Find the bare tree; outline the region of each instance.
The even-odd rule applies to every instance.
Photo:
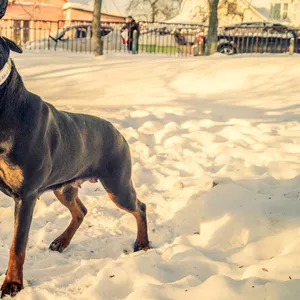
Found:
[[[131,14],[140,19],[152,22],[155,22],[164,20],[169,19],[175,16],[179,11],[182,0],[169,0],[171,1],[165,0],[130,0],[127,10],[128,13]]]
[[[101,28],[101,16],[102,0],[95,0],[94,3],[94,7],[93,20],[92,29],[93,33],[92,42],[93,47],[95,56],[98,56],[104,54],[102,53]]]
[[[205,55],[211,55],[217,52],[218,31],[218,10],[219,0],[209,0],[209,26],[206,43],[205,51]]]
[[[205,2],[201,4],[203,5],[199,5],[195,7],[193,11],[190,12],[190,19],[194,21],[196,21],[200,23],[204,24],[207,22],[208,18],[209,17],[207,12],[209,11],[208,7],[209,5],[210,4],[205,1]]]
[[[27,9],[25,5],[23,5],[22,1],[18,0],[12,0],[11,3],[12,4],[18,4],[27,15],[29,16],[30,20],[35,20],[37,15],[39,14],[40,9],[40,5],[41,0],[34,0],[31,4],[33,5],[33,9],[30,11]]]

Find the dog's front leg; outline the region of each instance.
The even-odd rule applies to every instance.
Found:
[[[25,258],[25,251],[27,243],[29,231],[32,219],[33,212],[36,200],[35,194],[30,196],[26,196],[19,199],[15,199],[15,209],[14,230],[14,234],[12,244],[10,251],[10,257],[9,261],[8,268],[5,280],[1,288],[1,298],[7,295],[15,296],[23,287],[23,266]]]

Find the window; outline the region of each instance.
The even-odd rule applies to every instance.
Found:
[[[283,12],[282,19],[284,20],[288,18],[288,3],[284,3],[283,8]]]
[[[85,28],[78,28],[76,31],[75,39],[76,38],[85,38],[87,37],[87,33]]]
[[[280,3],[276,3],[275,5],[274,3],[273,14],[273,18],[276,19],[280,19],[281,17],[281,5]]]
[[[274,18],[274,6],[275,5],[271,4],[270,13],[269,17],[272,18]]]
[[[29,39],[30,26],[30,22],[28,21],[23,21],[23,42],[27,42]]]
[[[22,43],[21,42],[21,21],[19,20],[14,20],[13,29],[13,40],[18,44]]]

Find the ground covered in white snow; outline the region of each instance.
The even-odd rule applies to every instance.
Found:
[[[124,135],[130,143],[133,159],[134,181],[139,197],[148,207],[149,232],[153,247],[149,252],[131,253],[136,231],[134,217],[115,208],[99,185],[85,184],[80,195],[89,212],[69,248],[63,254],[48,252],[48,246],[65,228],[69,221],[69,212],[48,192],[37,204],[30,236],[24,273],[26,287],[15,300],[78,299],[125,299],[129,300],[166,299],[231,299],[299,299],[300,284],[300,111],[299,56],[220,57],[189,59],[123,55],[96,59],[91,56],[44,53],[28,53],[21,56],[15,56],[15,61],[28,88],[59,108],[71,111],[89,113],[110,120]],[[13,201],[0,195],[0,283],[4,281],[13,229]]]

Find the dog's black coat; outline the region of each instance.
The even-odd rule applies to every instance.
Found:
[[[45,102],[38,96],[26,90],[21,78],[13,63],[11,73],[6,81],[0,88],[0,190],[15,199],[15,232],[10,253],[10,259],[6,279],[2,286],[2,296],[8,295],[14,295],[23,288],[23,266],[25,258],[25,250],[36,199],[46,190],[54,190],[57,197],[70,211],[72,215],[72,222],[66,231],[49,246],[51,250],[61,251],[67,247],[76,231],[80,225],[87,211],[79,199],[77,189],[71,184],[86,180],[100,180],[110,197],[117,206],[133,214],[137,220],[138,234],[134,250],[150,249],[147,233],[146,212],[146,206],[136,198],[136,194],[131,181],[131,158],[128,144],[120,133],[115,129],[111,123],[99,118],[82,114],[75,114],[57,110],[50,104]],[[14,43],[4,38],[0,38],[0,66],[2,70],[9,58],[9,49],[18,52],[22,52]]]
[[[57,189],[66,183],[75,181],[77,179],[101,178],[109,176],[114,172],[114,166],[123,162],[130,160],[127,143],[118,131],[108,122],[102,119],[88,115],[80,114],[74,114],[57,110],[50,104],[42,101],[40,97],[27,91],[24,85],[14,66],[11,77],[0,100],[0,131],[2,135],[0,141],[6,143],[8,138],[14,137],[13,147],[7,158],[14,164],[21,167],[24,175],[24,181],[20,189],[16,190],[5,189],[6,194],[16,197],[21,197],[29,191],[39,194],[50,189]]]

